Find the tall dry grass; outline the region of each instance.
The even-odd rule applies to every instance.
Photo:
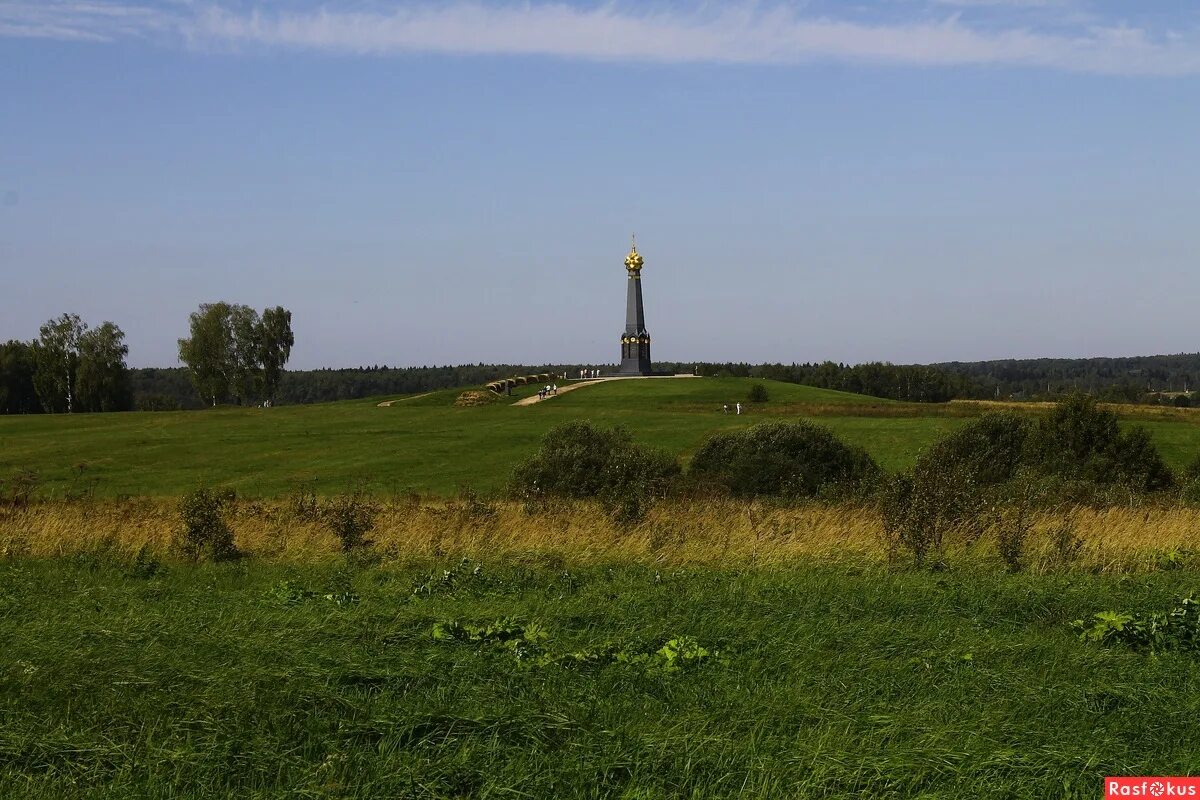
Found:
[[[813,558],[833,558],[871,563],[905,562],[906,554],[890,551],[878,512],[863,506],[778,507],[762,503],[706,500],[660,504],[639,526],[616,526],[592,504],[577,502],[554,504],[532,512],[512,503],[426,502],[411,500],[386,504],[369,534],[375,553],[402,561],[447,556],[498,557],[551,556],[569,563],[631,562],[664,565],[786,565]],[[1065,568],[1117,572],[1200,565],[1200,509],[1151,507],[1094,509],[1080,508],[1035,514],[1025,548],[1024,566],[1032,572],[1047,572]],[[0,557],[60,557],[96,551],[133,559],[140,551],[162,559],[177,558],[172,542],[181,525],[176,502],[138,498],[134,500],[39,504],[0,512]],[[228,514],[238,548],[250,557],[302,564],[337,557],[338,540],[320,520],[296,512],[285,502],[242,502]],[[946,559],[998,560],[995,536],[987,531],[980,538],[954,537],[947,546]]]

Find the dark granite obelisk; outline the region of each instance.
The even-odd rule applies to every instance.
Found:
[[[627,290],[627,312],[625,329],[621,337],[621,362],[618,374],[627,375],[651,375],[650,340],[645,324],[641,282],[641,271],[645,259],[638,253],[635,241],[624,262],[628,273]]]

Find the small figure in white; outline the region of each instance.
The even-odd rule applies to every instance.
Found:
[[[552,393],[557,396],[557,385],[555,382],[552,387]]]
[[[727,403],[723,405],[723,413],[727,415],[729,412],[729,407]]]
[[[736,404],[736,414],[739,415],[742,413],[742,406],[740,402],[739,402],[737,403]]]

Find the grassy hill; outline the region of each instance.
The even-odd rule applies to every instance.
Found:
[[[282,495],[304,481],[314,481],[319,491],[335,491],[364,479],[383,492],[408,490],[447,494],[466,484],[485,491],[501,487],[514,464],[534,450],[541,436],[553,425],[582,417],[604,425],[624,425],[636,438],[687,458],[709,434],[771,418],[817,417],[846,440],[865,447],[886,469],[902,469],[925,446],[979,410],[957,404],[919,406],[792,384],[736,378],[619,381],[595,384],[530,407],[515,407],[507,403],[471,408],[453,407],[458,390],[440,391],[380,408],[380,399],[268,409],[228,408],[189,412],[0,417],[0,479],[19,470],[35,470],[46,484],[58,490],[81,491],[92,485],[98,495],[170,495],[204,484],[230,486],[249,495]],[[1200,451],[1200,413],[1148,421],[1148,427],[1169,461],[1179,467]],[[745,404],[743,417],[722,413],[721,404],[744,401],[752,383],[766,384],[771,400],[763,406]],[[519,396],[532,394],[536,389],[523,386]]]

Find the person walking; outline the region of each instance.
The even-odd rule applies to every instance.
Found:
[[[727,415],[729,412],[729,407],[727,403],[723,405],[723,413]]]
[[[555,382],[552,387],[552,392],[556,397],[557,393],[557,385]]]
[[[742,406],[740,402],[739,402],[737,403],[736,404],[736,414],[739,415],[742,413]]]

